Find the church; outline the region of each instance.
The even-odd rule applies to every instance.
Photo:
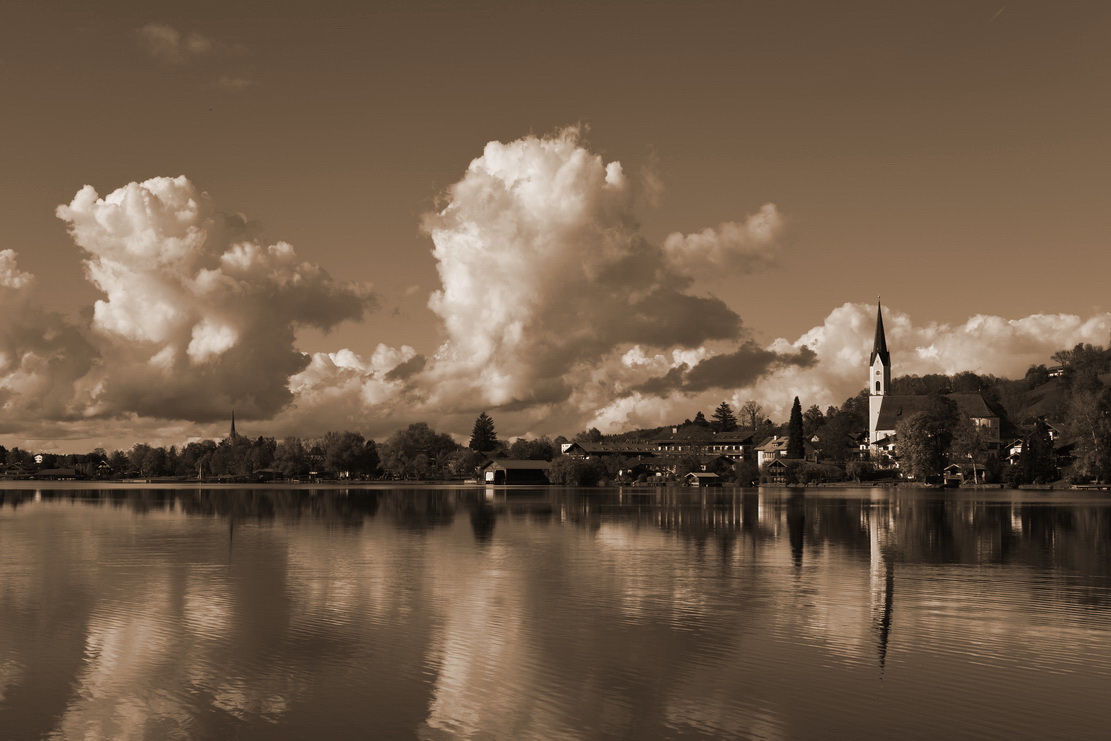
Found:
[[[892,372],[891,356],[887,347],[881,306],[878,302],[875,334],[868,370],[869,414],[868,442],[871,451],[892,450],[897,443],[895,432],[899,422],[926,408],[929,397],[923,395],[889,394]],[[960,414],[967,418],[983,432],[991,450],[998,450],[1000,442],[1000,419],[991,409],[980,393],[951,393],[944,396],[956,403]]]

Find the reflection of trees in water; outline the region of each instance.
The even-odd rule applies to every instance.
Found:
[[[420,532],[451,524],[454,520],[458,500],[455,490],[435,490],[413,489],[411,490],[391,490],[382,492],[381,511],[401,529]]]
[[[489,542],[492,538],[497,519],[497,515],[493,507],[483,502],[475,502],[470,505],[470,520],[475,539],[482,543]]]
[[[380,515],[401,529],[420,532],[452,524],[460,506],[468,512],[477,541],[492,539],[498,518],[525,518],[539,525],[558,519],[594,531],[607,522],[657,528],[691,542],[698,558],[711,546],[726,558],[742,540],[756,550],[786,539],[796,564],[830,546],[859,560],[870,558],[869,522],[878,518],[899,563],[962,564],[1019,564],[1103,578],[1111,575],[1111,508],[1099,502],[1012,501],[1002,498],[973,499],[967,494],[893,490],[884,492],[770,489],[752,490],[702,490],[540,489],[498,494],[488,501],[481,489],[465,488],[348,489],[168,488],[97,488],[0,490],[0,506],[16,508],[35,500],[66,501],[125,508],[137,513],[178,511],[188,515],[229,517],[237,520],[310,519],[346,527],[358,527],[366,518]]]

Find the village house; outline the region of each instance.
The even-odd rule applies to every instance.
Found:
[[[764,465],[774,459],[782,459],[787,460],[787,452],[789,440],[787,436],[775,435],[765,441],[755,449],[757,466],[763,471]],[[802,460],[815,463],[818,461],[818,453],[814,446],[807,440],[803,440],[804,455]]]

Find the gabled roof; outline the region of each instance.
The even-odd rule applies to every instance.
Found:
[[[960,412],[964,415],[970,418],[997,418],[998,416],[990,408],[980,393],[950,393],[945,396],[954,401],[957,405]]]
[[[756,447],[756,451],[762,451],[766,453],[772,453],[786,450],[789,443],[789,436],[774,436],[767,439],[760,445]],[[808,439],[804,439],[803,442],[804,455],[810,455],[816,452],[815,448]]]
[[[884,395],[876,426],[877,430],[894,430],[898,423],[914,414],[928,409],[931,397],[927,395],[899,395]],[[979,393],[952,393],[945,396],[956,403],[959,413],[968,418],[998,418]]]

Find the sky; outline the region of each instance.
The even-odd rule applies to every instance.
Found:
[[[242,434],[311,436],[346,428],[379,439],[416,420],[465,439],[478,412],[490,413],[502,438],[656,426],[754,398],[777,420],[798,395],[804,406],[839,404],[863,388],[878,295],[882,297],[895,374],[970,371],[1014,377],[1076,342],[1109,343],[1107,174],[1111,168],[1111,9],[1101,2],[478,2],[268,3],[42,3],[6,2],[0,27],[0,200],[0,307],[0,444],[44,451],[126,448],[137,440],[170,445],[225,434],[233,409]]]

